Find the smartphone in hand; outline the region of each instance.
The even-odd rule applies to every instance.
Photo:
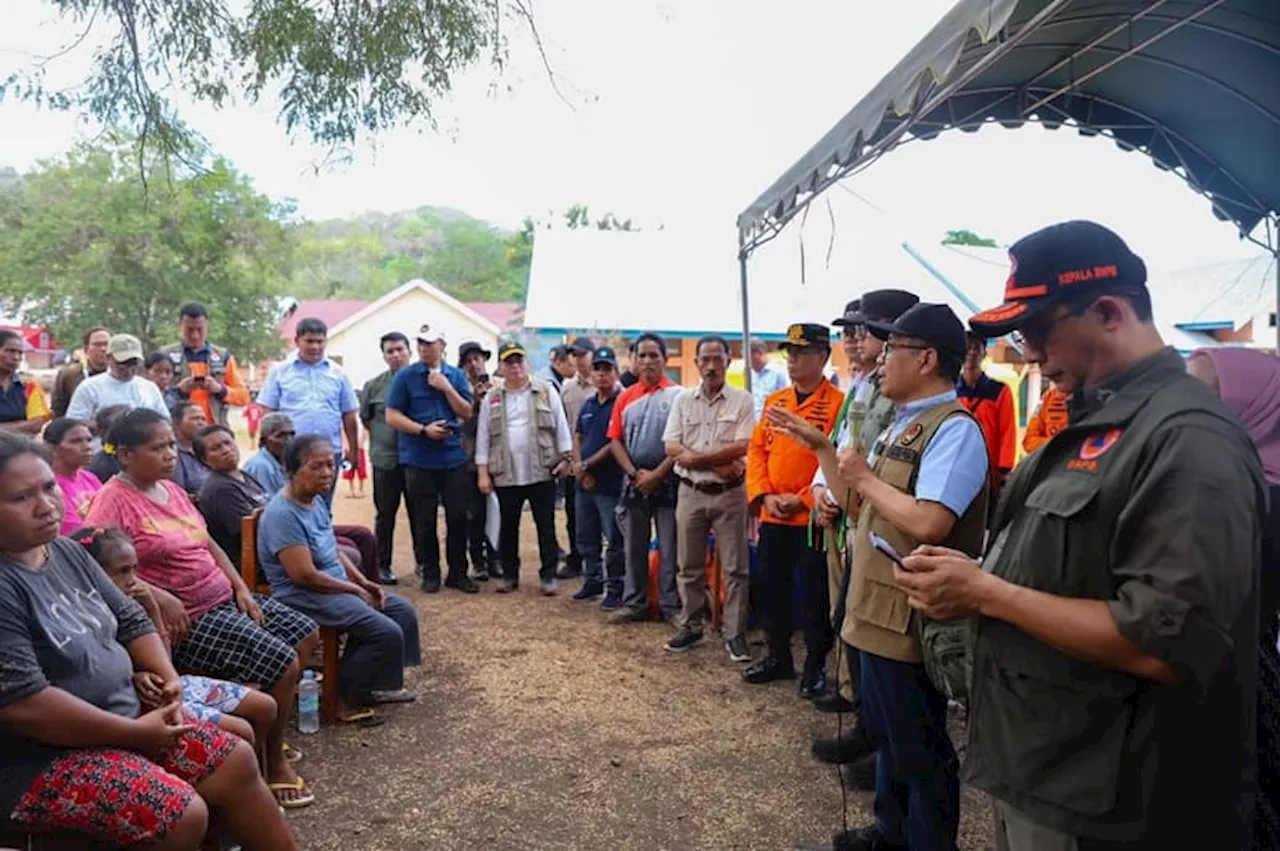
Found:
[[[873,531],[869,533],[869,539],[872,546],[887,557],[903,570],[908,570],[903,561],[903,557],[898,552],[886,539]]]

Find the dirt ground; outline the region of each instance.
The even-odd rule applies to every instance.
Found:
[[[662,650],[671,628],[664,624],[609,626],[596,604],[571,601],[577,582],[562,583],[559,597],[538,597],[532,521],[526,513],[523,532],[525,579],[517,595],[498,596],[489,588],[471,597],[447,589],[434,596],[421,594],[414,583],[405,518],[398,525],[395,566],[403,581],[397,590],[419,608],[425,664],[409,673],[408,684],[423,695],[418,703],[389,709],[389,724],[372,730],[326,727],[318,735],[289,737],[306,754],[298,768],[318,796],[314,806],[288,815],[303,848],[309,851],[431,849],[737,849],[767,851],[793,848],[797,842],[825,842],[841,824],[841,792],[836,773],[809,756],[811,738],[836,734],[835,716],[820,715],[796,696],[793,684],[747,687],[717,640],[678,656]],[[967,851],[986,848],[991,829],[987,799],[965,789],[959,847]],[[372,524],[372,499],[336,499],[338,522]],[[871,793],[848,793],[848,823],[855,827],[870,820]]]

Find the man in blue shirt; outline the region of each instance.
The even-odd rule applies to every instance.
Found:
[[[605,593],[600,607],[608,612],[618,609],[621,604],[625,567],[623,538],[616,511],[624,477],[622,470],[613,456],[607,431],[617,396],[621,388],[618,379],[616,356],[612,348],[603,345],[592,352],[592,377],[597,392],[585,400],[574,424],[574,467],[577,520],[576,528],[577,546],[583,558],[583,585],[572,599],[589,600]],[[602,540],[608,541],[602,560]]]
[[[397,371],[385,402],[385,422],[399,432],[398,456],[405,469],[407,500],[415,557],[422,576],[421,589],[428,594],[440,591],[440,555],[436,529],[437,507],[443,502],[446,524],[447,586],[471,594],[480,589],[467,574],[467,513],[468,479],[465,468],[467,459],[460,436],[461,423],[473,417],[472,394],[465,372],[443,361],[444,335],[429,325],[422,325],[416,338],[420,361]]]
[[[344,459],[354,467],[358,462],[359,448],[357,415],[359,403],[350,379],[339,365],[326,357],[327,326],[318,318],[304,318],[296,325],[295,336],[296,351],[271,368],[256,401],[268,412],[279,411],[289,416],[299,434],[317,434],[327,437],[334,447],[336,465],[340,468]],[[334,493],[332,487],[326,498],[331,506]],[[346,438],[345,453],[343,441],[344,433]]]

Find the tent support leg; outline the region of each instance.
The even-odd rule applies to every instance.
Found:
[[[752,376],[750,346],[751,344],[749,310],[748,283],[748,265],[749,253],[744,247],[740,247],[739,259],[740,269],[740,293],[742,313],[742,353],[744,364],[744,387],[748,392],[752,392]]]

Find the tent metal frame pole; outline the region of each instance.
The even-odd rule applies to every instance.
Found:
[[[744,386],[747,392],[752,392],[752,385],[753,381],[750,354],[751,337],[749,306],[748,266],[750,251],[745,242],[740,235],[739,263],[740,267],[740,283],[742,318],[742,350],[744,365]]]

